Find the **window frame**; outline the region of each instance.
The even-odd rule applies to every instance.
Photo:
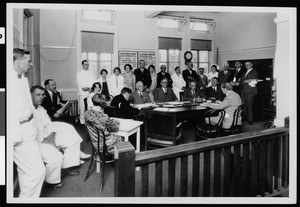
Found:
[[[211,51],[206,50],[202,50],[196,49],[198,50],[190,50],[192,51],[196,51],[197,56],[196,59],[197,61],[196,62],[193,60],[192,60],[194,64],[194,65],[198,66],[196,68],[196,71],[200,66],[201,63],[207,63],[207,68],[205,69],[204,67],[204,74],[208,74],[209,73],[210,55],[211,55],[210,53]],[[206,51],[208,54],[207,60],[209,61],[205,62],[200,62],[200,51]],[[194,60],[194,57],[193,58]]]
[[[165,50],[167,53],[167,59],[166,63],[165,61],[161,62],[159,58],[159,69],[161,64],[165,64],[167,69],[166,73],[167,72],[171,74],[173,73],[174,68],[170,68],[170,63],[178,63],[179,68],[180,66],[180,59],[182,51],[178,49],[159,49],[159,55],[161,50]],[[170,62],[169,59],[170,58],[169,51],[171,50],[177,50],[179,51],[178,58],[179,61],[177,62]],[[159,70],[160,72],[160,69]]]

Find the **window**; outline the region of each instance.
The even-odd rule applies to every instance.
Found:
[[[86,52],[82,52],[81,57],[82,60],[87,60],[89,63],[89,70],[91,70],[93,71],[96,78],[97,80],[100,76],[100,73],[101,69],[106,69],[111,75],[112,71],[112,54],[108,53],[100,53]]]
[[[204,73],[206,73],[207,75],[209,68],[209,57],[211,49],[211,40],[206,40],[192,39],[191,42],[191,48],[193,56],[192,62],[194,63],[194,68],[197,69],[200,67],[203,67],[204,69]]]
[[[182,30],[183,27],[185,23],[185,20],[181,18],[171,17],[159,17],[158,20],[158,28],[164,28],[171,29]]]
[[[172,49],[160,49],[159,52],[159,68],[162,65],[166,65],[167,69],[167,73],[168,71],[171,75],[172,74],[176,66],[180,66],[180,50]]]
[[[93,21],[97,21],[106,22],[110,24],[114,24],[115,18],[115,11],[105,10],[83,10],[82,15],[83,20],[87,21],[91,20]]]
[[[191,19],[190,24],[190,30],[194,32],[200,32],[211,33],[215,26],[215,23],[211,20],[199,20]]]
[[[88,60],[90,65],[89,64],[89,69],[93,71],[96,78],[99,78],[101,69],[106,69],[111,75],[112,71],[112,66],[113,44],[113,34],[106,33],[90,32],[82,32],[82,60]]]
[[[166,65],[167,69],[167,71],[171,74],[173,73],[174,69],[176,66],[180,66],[181,45],[181,39],[175,38],[170,38],[160,37],[159,40],[159,67],[162,65]]]
[[[192,50],[193,57],[192,61],[194,64],[194,69],[199,69],[197,68],[203,67],[204,69],[204,73],[206,74],[208,73],[209,65],[209,51],[197,50]]]

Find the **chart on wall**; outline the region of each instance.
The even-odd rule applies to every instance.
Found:
[[[146,68],[151,64],[155,65],[155,52],[134,51],[133,51],[119,51],[118,62],[119,67],[123,70],[125,64],[131,64],[134,70],[135,69],[138,67],[138,63],[140,60],[144,60],[145,62]]]

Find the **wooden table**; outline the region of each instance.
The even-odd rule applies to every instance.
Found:
[[[114,132],[113,134],[121,136],[125,138],[125,141],[129,141],[129,136],[135,133],[136,133],[136,152],[140,152],[140,127],[143,123],[144,122],[134,120],[132,119],[127,119],[117,118],[111,117],[111,118],[119,121],[120,123],[119,130],[118,132]]]

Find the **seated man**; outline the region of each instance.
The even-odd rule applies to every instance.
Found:
[[[115,107],[116,113],[116,115],[118,118],[133,119],[136,114],[137,116],[140,112],[140,110],[131,106],[128,100],[132,92],[131,89],[125,87],[121,90],[121,94],[118,95],[113,98],[110,105],[114,107]]]
[[[195,82],[194,80],[189,82],[189,88],[185,88],[183,95],[183,100],[186,101],[193,101],[202,102],[204,98],[204,101],[206,97],[204,93],[204,92],[197,87],[196,80]]]
[[[136,90],[133,91],[129,99],[129,103],[130,102],[134,104],[138,104],[151,103],[151,100],[149,94],[146,92],[142,90],[144,90],[144,86],[142,81],[138,81],[136,84]]]
[[[38,133],[38,137],[39,149],[43,160],[46,164],[46,173],[45,182],[50,184],[54,184],[54,188],[59,188],[63,186],[63,183],[61,181],[61,169],[65,170],[64,171],[65,175],[75,176],[79,174],[79,170],[71,169],[85,162],[80,159],[86,159],[90,157],[90,155],[85,154],[80,151],[80,143],[82,142],[82,138],[78,134],[74,128],[74,127],[69,124],[62,122],[52,122],[45,109],[41,105],[44,99],[45,95],[44,89],[40,86],[36,85],[31,88],[30,90],[34,107],[34,119],[37,125]]]
[[[52,121],[57,120],[62,117],[62,113],[61,115],[58,111],[64,104],[64,103],[59,92],[56,89],[56,83],[55,81],[51,79],[47,79],[44,83],[45,87],[45,98],[42,104],[42,105],[46,110]]]
[[[220,89],[218,78],[215,77],[211,79],[211,84],[213,84],[209,87],[205,89],[205,94],[208,100],[209,99],[217,100],[221,101],[223,100],[225,96],[222,92],[221,87]]]
[[[218,104],[215,104],[207,103],[207,107],[209,107],[215,109],[224,109],[225,111],[225,116],[222,124],[222,128],[227,129],[229,129],[231,127],[233,120],[233,115],[235,111],[242,103],[240,96],[235,92],[232,89],[232,85],[229,83],[224,83],[221,85],[221,89],[222,91],[226,96],[224,100]],[[216,117],[211,117],[211,122],[216,125],[219,119],[219,118],[218,116]],[[241,117],[239,117],[237,125],[241,125]],[[205,121],[208,123],[208,120]]]
[[[169,82],[168,79],[165,78],[161,80],[161,87],[155,89],[154,94],[154,101],[157,102],[163,102],[174,101],[178,101],[178,100],[172,89],[173,88],[168,88],[167,86]]]

